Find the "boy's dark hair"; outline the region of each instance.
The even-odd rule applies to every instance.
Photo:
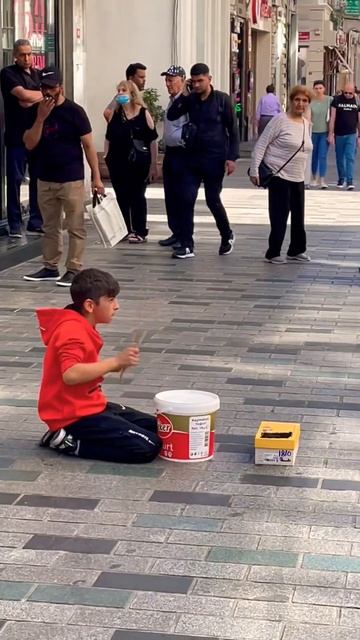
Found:
[[[138,63],[132,63],[127,67],[126,72],[126,80],[128,80],[136,74],[137,70],[142,70],[146,71],[147,67],[141,63],[137,62]]]
[[[275,93],[275,88],[273,84],[271,84],[266,87],[266,92],[269,93]]]
[[[75,277],[70,288],[70,293],[75,309],[81,312],[84,304],[85,300],[90,299],[94,301],[97,305],[102,296],[115,297],[119,294],[120,288],[118,281],[109,273],[93,268],[81,270]]]
[[[324,81],[322,80],[316,80],[315,82],[314,80],[313,87],[320,85],[321,85],[325,88],[326,86]]]
[[[190,74],[191,76],[208,75],[210,72],[209,66],[204,63],[196,63],[191,67]]]

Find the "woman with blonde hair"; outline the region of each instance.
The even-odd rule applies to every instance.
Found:
[[[145,106],[136,85],[131,81],[122,81],[118,84],[116,100],[117,105],[110,117],[106,133],[106,138],[108,145],[106,160],[112,184],[128,230],[127,240],[131,243],[141,243],[146,242],[148,232],[147,225],[147,208],[145,194],[148,181],[152,181],[156,178],[157,144],[157,132],[152,118]]]
[[[253,152],[251,165],[249,173],[252,184],[260,186],[261,177],[265,175],[269,194],[269,213],[271,230],[269,238],[269,246],[264,258],[268,263],[282,264],[288,261],[308,262],[310,259],[306,252],[306,235],[304,223],[304,182],[307,159],[312,149],[310,124],[306,117],[312,94],[306,87],[300,85],[294,87],[290,93],[289,108],[287,112],[274,117],[268,124],[257,142]],[[281,255],[281,249],[285,235],[289,213],[291,213],[291,222],[290,245],[287,252],[286,261]]]

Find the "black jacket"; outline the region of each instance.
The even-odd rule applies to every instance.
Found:
[[[229,96],[225,93],[213,89],[206,100],[201,100],[200,96],[194,93],[179,96],[168,109],[167,116],[170,121],[177,120],[180,116],[188,114],[190,122],[196,125],[197,132],[192,152],[207,156],[221,158],[234,161],[239,157],[239,135],[237,123]]]

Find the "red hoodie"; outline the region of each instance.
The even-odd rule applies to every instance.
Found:
[[[38,412],[40,417],[48,426],[50,430],[57,430],[73,423],[82,417],[99,413],[105,409],[107,400],[101,389],[102,378],[98,378],[90,382],[74,385],[67,385],[63,382],[62,375],[68,369],[78,363],[94,363],[98,361],[103,342],[99,334],[82,315],[75,311],[68,309],[53,309],[49,308],[36,310],[42,339],[47,348],[43,364],[43,373],[38,402]]]

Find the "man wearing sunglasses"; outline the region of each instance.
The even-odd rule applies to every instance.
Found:
[[[360,145],[360,117],[359,113],[360,109],[353,84],[346,84],[341,94],[334,97],[331,106],[328,141],[331,144],[335,144],[336,161],[338,174],[338,180],[337,187],[342,190],[346,184],[347,190],[354,190],[353,176],[357,145]]]

